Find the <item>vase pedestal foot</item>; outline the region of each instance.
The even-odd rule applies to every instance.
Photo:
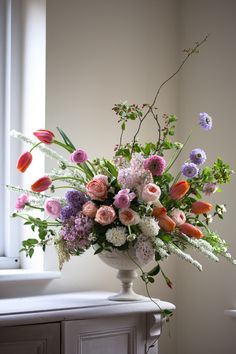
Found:
[[[122,289],[119,293],[109,297],[108,299],[114,301],[147,301],[151,300],[149,298],[142,295],[136,294],[133,289],[133,280],[137,278],[138,276],[137,272],[134,270],[119,270],[117,276],[117,278],[121,280],[122,288]]]

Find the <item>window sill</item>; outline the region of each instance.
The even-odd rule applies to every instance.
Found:
[[[10,270],[3,269],[5,270],[0,270],[0,282],[20,281],[29,280],[45,280],[56,279],[61,277],[61,272],[57,271],[37,271],[33,270],[15,269],[8,269]]]

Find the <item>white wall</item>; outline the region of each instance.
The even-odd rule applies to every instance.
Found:
[[[205,132],[199,129],[185,150],[187,155],[191,148],[202,147],[207,152],[208,158],[207,162],[211,164],[217,156],[220,156],[231,165],[235,171],[236,165],[235,152],[236,148],[235,135],[236,125],[235,112],[236,90],[236,2],[232,0],[219,1],[209,0],[182,0],[180,22],[182,47],[189,45],[194,41],[203,37],[206,33],[210,33],[209,39],[199,54],[186,67],[185,72],[181,74],[180,93],[180,114],[182,121],[180,133],[185,136],[190,129],[195,123],[200,111],[207,111],[214,118],[214,126],[211,131]],[[236,305],[236,296],[235,267],[222,259],[218,265],[201,257],[204,271],[200,273],[188,265],[178,262],[177,287],[177,324],[178,354],[220,354],[224,353],[231,354],[235,353],[235,338],[236,322],[223,316],[224,309],[231,308]],[[228,211],[223,222],[213,224],[214,228],[230,245],[231,253],[236,257],[235,228],[235,200],[236,196],[235,181],[235,176],[232,176],[232,183],[228,186],[223,187],[223,192],[214,197],[221,204],[226,202]]]

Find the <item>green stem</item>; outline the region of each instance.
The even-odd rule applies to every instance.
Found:
[[[30,150],[29,152],[32,152],[33,149],[42,144],[42,142],[38,142],[40,143],[37,143],[34,145],[33,146]]]
[[[53,140],[53,144],[54,142],[55,144],[60,146],[61,147],[62,147],[68,151],[68,152],[73,153],[74,151],[75,150],[71,147],[59,141],[55,140]]]
[[[29,208],[37,209],[43,211],[44,211],[44,208],[39,207],[31,205],[30,203],[26,203],[25,205],[31,207]]]
[[[74,186],[71,186],[65,185],[63,186],[54,187],[54,190],[58,189],[69,188],[77,190],[82,192],[83,194],[85,191]]]

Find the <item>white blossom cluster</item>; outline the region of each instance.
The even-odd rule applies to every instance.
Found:
[[[202,271],[202,266],[199,262],[195,260],[188,254],[182,251],[182,250],[170,243],[169,244],[168,242],[167,247],[170,252],[175,254],[181,258],[195,266],[199,271]]]
[[[106,238],[108,242],[112,243],[114,246],[118,247],[123,245],[124,244],[125,244],[127,238],[126,229],[123,227],[115,227],[117,228],[112,228],[107,230],[106,234]]]
[[[207,241],[200,239],[194,239],[187,236],[183,234],[182,237],[192,246],[203,253],[205,255],[212,260],[218,262],[219,260],[219,258],[212,252],[214,251],[212,247]]]
[[[169,255],[168,251],[167,253],[167,248],[165,244],[161,239],[157,238],[156,238],[154,242],[156,247],[155,247],[159,254],[162,260],[163,259],[164,259],[168,257]]]
[[[157,221],[152,217],[145,216],[144,218],[143,216],[139,223],[139,226],[141,230],[144,235],[149,237],[153,239],[154,237],[158,235],[160,228]]]

